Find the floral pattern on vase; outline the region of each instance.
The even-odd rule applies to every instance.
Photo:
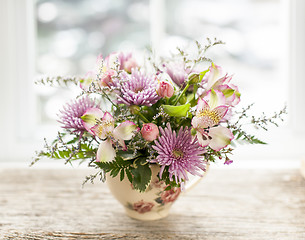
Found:
[[[179,188],[173,188],[175,189],[171,189],[166,191],[161,192],[160,197],[162,201],[163,204],[168,204],[166,203],[174,202],[179,196],[181,192],[181,189]]]
[[[148,192],[152,190],[158,190],[155,194],[156,197],[153,202],[144,201],[143,199],[137,202],[133,203],[128,202],[126,207],[141,214],[147,213],[153,210],[158,211],[162,210],[164,207],[164,205],[170,204],[170,205],[175,201],[176,201],[179,196],[181,192],[181,188],[173,188],[169,190],[164,190],[169,186],[164,183],[164,182],[157,179],[155,179],[155,180],[151,182],[146,191],[147,192]]]
[[[151,202],[146,202],[142,200],[133,204],[133,210],[137,211],[137,212],[142,214],[147,212],[151,211],[151,210],[154,206],[155,204]]]

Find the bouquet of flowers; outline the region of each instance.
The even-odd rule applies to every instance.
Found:
[[[251,105],[238,111],[236,107],[240,101],[241,95],[237,86],[232,83],[233,76],[223,72],[223,69],[206,56],[206,52],[213,46],[223,42],[216,40],[212,41],[208,39],[207,45],[203,45],[196,41],[196,54],[178,48],[177,54],[154,61],[150,55],[141,62],[134,57],[132,53],[115,52],[105,58],[98,56],[95,67],[82,78],[43,78],[39,82],[44,84],[67,83],[71,82],[80,86],[80,93],[76,99],[65,105],[59,113],[58,121],[61,125],[62,129],[55,140],[50,144],[46,141],[44,149],[36,154],[33,163],[44,157],[63,159],[68,163],[79,160],[98,170],[96,174],[87,177],[85,182],[100,176],[103,181],[108,171],[112,177],[119,176],[122,181],[126,176],[133,187],[141,192],[145,191],[151,180],[151,164],[158,165],[160,169],[158,176],[161,181],[165,182],[169,189],[179,187],[183,189],[185,184],[188,180],[188,174],[200,176],[211,162],[222,161],[226,164],[232,164],[231,155],[236,142],[243,141],[253,144],[264,144],[264,142],[249,134],[243,129],[244,119],[256,127],[266,129],[268,123],[277,125],[275,119],[281,119],[285,109],[268,118],[264,116],[257,118],[246,114]]]

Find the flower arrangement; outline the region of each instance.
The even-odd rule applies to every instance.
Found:
[[[133,187],[141,192],[145,191],[151,180],[152,174],[150,166],[155,165],[160,167],[158,179],[166,183],[167,190],[179,187],[183,190],[185,184],[188,180],[188,174],[200,176],[211,162],[222,161],[226,164],[232,164],[231,156],[236,142],[242,141],[254,144],[264,144],[264,142],[249,134],[243,129],[244,121],[248,121],[256,127],[266,129],[268,124],[276,124],[277,119],[282,120],[282,115],[286,112],[285,108],[281,111],[268,118],[264,115],[258,118],[246,114],[251,105],[240,110],[236,108],[240,101],[241,95],[237,86],[232,83],[233,76],[224,73],[223,69],[206,56],[207,51],[213,46],[224,43],[216,40],[212,41],[208,39],[207,45],[203,45],[196,41],[197,54],[191,54],[184,50],[178,48],[178,53],[168,57],[164,57],[153,62],[151,55],[140,63],[131,53],[112,53],[104,59],[100,54],[97,59],[95,67],[82,78],[46,78],[38,81],[43,84],[63,84],[73,83],[80,86],[80,96],[63,107],[58,116],[62,129],[55,140],[49,145],[46,140],[44,149],[36,153],[33,163],[44,157],[59,159],[65,159],[67,164],[77,160],[86,162],[88,166],[97,168],[97,173],[86,178],[85,182],[92,180],[98,176],[105,180],[105,173],[109,172],[111,177],[120,176],[120,181],[127,177]]]

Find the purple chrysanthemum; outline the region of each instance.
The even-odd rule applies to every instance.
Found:
[[[126,74],[128,73],[123,72],[121,77],[122,81],[119,84],[120,94],[118,97],[118,103],[122,103],[128,105],[128,106],[133,105],[147,106],[151,106],[159,100],[160,98],[157,93],[156,89],[158,84],[156,77],[152,75],[146,75],[135,69],[134,68],[130,74]]]
[[[81,116],[83,116],[87,109],[95,107],[97,107],[98,104],[87,96],[83,97],[75,100],[70,103],[67,103],[63,108],[58,115],[59,116],[59,120],[58,120],[62,125],[61,127],[66,129],[73,130],[72,131],[80,134],[84,132],[86,130],[83,125],[82,123]]]
[[[205,171],[206,162],[202,154],[206,151],[198,144],[197,139],[193,139],[190,131],[186,126],[185,130],[182,126],[177,134],[172,130],[170,124],[167,122],[167,126],[164,130],[160,127],[161,136],[154,142],[156,146],[151,146],[157,151],[158,155],[156,159],[150,162],[158,163],[161,167],[160,172],[160,177],[162,177],[162,173],[167,165],[170,179],[174,176],[177,183],[181,183],[188,180],[187,173],[188,172],[194,175],[201,176],[199,170]]]

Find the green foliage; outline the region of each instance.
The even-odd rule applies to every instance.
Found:
[[[115,161],[109,162],[95,162],[95,164],[106,172],[106,173],[109,172],[111,177],[116,177],[119,173],[120,175],[120,181],[124,180],[125,176],[126,175],[129,181],[132,183],[133,187],[141,192],[144,192],[149,184],[151,179],[151,171],[150,166],[146,160],[146,157],[140,157],[130,160],[125,160],[120,156],[116,156]]]
[[[170,116],[177,117],[185,117],[187,114],[190,108],[190,104],[185,104],[183,105],[178,106],[166,105],[162,105],[163,108],[165,113],[166,113]]]
[[[265,144],[267,143],[261,140],[260,140],[253,135],[248,134],[243,130],[239,128],[232,131],[232,132],[235,137],[235,140],[240,143],[245,142],[252,144]]]
[[[119,156],[116,156],[115,159],[115,161],[109,162],[95,162],[95,164],[106,172],[110,172],[110,176],[115,177],[121,172],[119,171],[124,171],[124,169],[130,167],[131,163],[132,162],[123,160],[123,158]]]
[[[277,120],[278,121],[283,121],[283,117],[287,112],[286,106],[280,111],[278,113],[274,113],[272,116],[268,117],[263,113],[261,117],[257,118],[248,114],[248,112],[251,108],[254,105],[252,104],[244,108],[243,108],[241,112],[236,112],[236,115],[239,116],[235,123],[227,125],[229,129],[230,128],[235,138],[235,141],[239,143],[261,144],[266,144],[265,142],[257,138],[253,135],[248,133],[242,128],[246,125],[251,125],[255,127],[253,128],[259,129],[268,130],[267,128],[270,124],[273,125],[278,126]],[[252,119],[249,123],[248,119]],[[233,142],[232,145],[234,144]]]
[[[136,164],[135,168],[131,168],[130,170],[132,174],[132,183],[135,189],[139,190],[140,192],[144,192],[148,186],[149,182],[150,184],[151,176],[151,170],[149,164],[145,164],[143,163],[147,163],[145,158],[143,158]]]
[[[48,85],[54,87],[66,87],[70,84],[77,85],[81,79],[77,77],[71,77],[55,76],[53,77],[47,76],[39,79],[35,82],[35,84]]]
[[[232,153],[234,149],[228,146],[218,151],[214,150],[213,149],[209,147],[207,148],[207,152],[204,154],[205,158],[208,162],[216,162],[217,159],[224,159],[228,160],[230,157],[228,156],[233,154]]]
[[[86,159],[90,159],[95,158],[96,154],[96,148],[92,144],[92,140],[90,141],[80,140],[78,135],[69,141],[65,141],[64,138],[69,137],[67,133],[58,133],[57,138],[49,146],[45,139],[45,145],[43,150],[36,152],[36,156],[33,159],[31,166],[38,161],[45,157],[56,159],[62,159],[66,160],[65,164],[66,163],[76,160],[84,161]]]

